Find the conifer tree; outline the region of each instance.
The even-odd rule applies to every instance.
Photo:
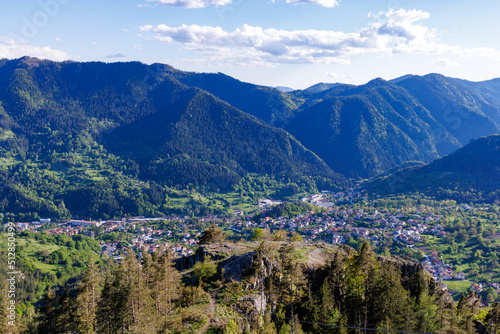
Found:
[[[470,290],[467,296],[462,295],[457,306],[457,315],[459,319],[459,323],[462,328],[464,334],[474,333],[476,332],[473,321],[475,316],[479,311],[481,304],[481,300],[474,290]]]
[[[439,329],[438,314],[438,309],[434,295],[430,295],[425,289],[416,302],[415,309],[415,330],[423,332],[435,332]]]
[[[106,276],[104,281],[104,285],[101,293],[101,297],[98,303],[97,319],[98,333],[108,334],[117,333],[117,321],[118,309],[115,308],[115,294],[114,277],[111,272],[108,272]]]
[[[367,240],[361,246],[357,254],[351,258],[346,277],[347,286],[346,301],[346,311],[350,323],[358,327],[362,327],[366,328],[368,324],[369,300],[368,296],[370,295],[375,280],[373,278],[377,276],[378,266],[375,254]]]
[[[378,326],[383,323],[385,329],[411,330],[413,323],[413,305],[409,297],[409,293],[403,287],[401,283],[401,273],[399,269],[389,262],[384,262],[380,268],[380,275],[374,279],[373,287],[367,297],[369,305],[369,327]]]
[[[78,288],[78,294],[76,300],[76,317],[77,327],[80,332],[84,334],[92,334],[96,333],[97,325],[97,320],[96,316],[98,308],[98,303],[100,296],[102,278],[98,268],[93,259],[84,274]]]
[[[155,264],[155,277],[152,294],[154,301],[156,317],[158,320],[158,327],[162,330],[166,330],[168,322],[168,317],[171,315],[175,308],[175,300],[179,297],[180,283],[180,276],[177,270],[173,266],[172,256],[171,252],[167,252],[158,257],[154,257],[158,260]]]
[[[492,306],[485,319],[487,328],[490,334],[496,334],[500,332],[500,304],[496,301]]]

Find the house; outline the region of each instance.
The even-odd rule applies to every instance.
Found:
[[[25,222],[20,222],[16,224],[18,231],[24,231],[28,229],[30,224],[31,223]]]
[[[466,279],[466,275],[462,272],[460,272],[456,274],[456,279],[459,280],[464,280]]]
[[[481,284],[472,284],[470,288],[470,290],[473,290],[479,293],[479,291],[480,293],[483,289]]]
[[[92,221],[74,220],[70,220],[69,223],[70,224],[73,226],[77,226],[90,227],[94,226],[98,227],[102,224],[100,222]]]

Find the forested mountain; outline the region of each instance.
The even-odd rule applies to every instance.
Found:
[[[339,85],[343,85],[339,83],[328,83],[320,82],[320,83],[313,85],[304,90],[310,93],[319,93],[323,91],[328,90]]]
[[[304,99],[282,91],[276,88],[256,85],[240,81],[222,73],[200,73],[176,71],[172,74],[177,80],[187,85],[198,87],[209,92],[237,108],[257,117],[266,122],[275,126],[282,127],[284,122],[294,114],[304,101]]]
[[[464,80],[456,79],[459,83],[472,89],[478,94],[483,97],[486,101],[495,106],[500,107],[500,78],[479,82],[475,82]],[[498,126],[499,122],[498,118],[494,118]]]
[[[251,116],[219,100],[209,93],[196,89],[185,89],[180,98],[174,97],[171,102],[167,97],[173,89],[170,82],[161,84],[155,94],[168,101],[162,102],[158,112],[121,127],[116,128],[104,135],[104,144],[115,154],[137,161],[141,169],[140,176],[173,186],[177,183],[184,184],[192,183],[196,185],[207,184],[217,175],[220,181],[229,184],[237,182],[240,176],[246,173],[301,175],[336,177],[314,153],[304,148],[299,142],[286,132],[261,123]]]
[[[185,86],[171,75],[177,71],[166,65],[145,65],[137,62],[107,64],[101,63],[54,62],[27,58],[0,62],[0,177],[2,198],[0,208],[4,212],[28,212],[51,216],[80,215],[84,217],[118,216],[125,213],[144,214],[146,209],[164,203],[162,192],[152,191],[155,186],[147,183],[154,182],[161,187],[207,186],[214,190],[227,188],[239,182],[240,178],[250,172],[282,177],[283,182],[318,176],[330,181],[341,177],[332,172],[325,163],[286,132],[268,125],[222,101],[201,89]]]
[[[468,144],[455,152],[424,166],[415,166],[403,168],[386,177],[381,177],[370,182],[366,186],[368,192],[391,194],[420,192],[440,198],[449,198],[467,202],[476,201],[498,201],[500,197],[500,135],[497,134],[473,140]]]
[[[396,83],[405,89],[416,98],[444,128],[464,145],[472,139],[499,132],[500,120],[500,106],[496,106],[489,103],[476,91],[465,86],[455,79],[448,78],[437,74],[431,74],[424,76],[413,76]]]
[[[274,89],[241,82],[222,74],[205,74],[182,72],[174,72],[174,76],[184,83],[202,88],[233,105],[269,123],[286,129],[309,149],[317,154],[334,170],[351,177],[372,177],[404,162],[415,160],[426,162],[450,153],[467,143],[471,139],[499,132],[500,106],[495,81],[476,83],[446,77],[436,74],[421,76],[407,75],[387,82],[379,78],[361,86],[321,83],[305,89],[285,93]],[[343,121],[333,126],[335,117],[341,117]]]
[[[165,205],[165,187],[203,187],[208,190],[229,189],[248,174],[271,175],[282,184],[300,183],[315,190],[346,180],[336,172],[355,178],[373,177],[405,162],[422,161],[426,163],[452,152],[474,138],[499,132],[500,106],[496,97],[497,81],[474,83],[433,74],[421,77],[408,75],[389,82],[377,79],[360,86],[341,84],[321,84],[314,89],[285,92],[272,88],[245,83],[220,73],[212,74],[184,72],[163,64],[146,65],[138,62],[106,64],[102,63],[54,62],[25,57],[18,60],[0,60],[0,153],[1,211],[20,212],[57,216],[81,215],[85,217],[107,215],[151,213]]]
[[[329,98],[303,111],[287,125],[287,130],[295,136],[307,147],[311,148],[333,168],[349,176],[372,177],[406,161],[429,161],[460,147],[460,143],[447,132],[419,102],[400,87],[377,78],[365,85],[343,90],[335,97]],[[444,134],[442,143],[435,140],[435,135],[438,131]]]

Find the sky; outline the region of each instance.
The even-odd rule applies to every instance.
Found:
[[[448,76],[478,81],[500,77],[500,19],[500,1],[495,0],[278,0],[4,0],[0,6],[0,58],[10,59],[29,56],[60,61],[139,61],[149,64],[157,62],[169,64],[181,70],[201,72],[222,72],[243,81],[270,86],[284,86],[296,89],[303,89],[319,82],[363,84],[378,76],[387,80],[408,74],[440,73]]]

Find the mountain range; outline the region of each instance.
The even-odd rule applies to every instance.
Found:
[[[0,59],[0,152],[1,212],[102,212],[110,210],[118,215],[131,206],[138,212],[144,203],[163,203],[154,187],[199,187],[219,191],[230,188],[248,174],[271,175],[284,183],[297,182],[324,187],[335,187],[350,178],[359,179],[373,177],[410,161],[430,162],[455,151],[473,139],[500,132],[500,86],[498,80],[476,83],[435,74],[420,76],[409,75],[389,81],[378,78],[359,86],[344,84],[319,84],[304,90],[288,90],[245,83],[221,73],[198,73],[182,71],[164,64],[77,62],[56,62],[26,57],[12,60]],[[92,199],[109,198],[108,206],[96,207]],[[137,182],[146,182],[145,190],[137,190]]]
[[[195,73],[177,72],[173,75],[183,83],[204,89],[241,110],[255,116],[269,124],[286,130],[326,162],[331,169],[349,177],[366,178],[375,176],[406,161],[418,160],[426,163],[450,153],[466,144],[472,139],[500,132],[500,97],[500,82],[495,80],[478,83],[432,74],[422,76],[408,75],[388,81],[379,78],[359,86],[338,83],[332,84],[321,83],[303,90],[284,92],[277,89],[245,83],[220,73]]]

